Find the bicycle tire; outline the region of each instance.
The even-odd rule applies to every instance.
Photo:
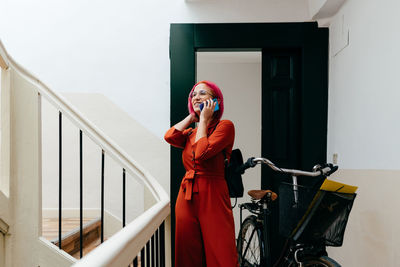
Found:
[[[317,257],[313,258],[314,257],[307,258],[303,260],[302,261],[302,266],[307,267],[341,267],[341,265],[331,258],[327,256],[323,256],[318,258]],[[290,266],[290,267],[294,267],[298,265],[296,263],[292,263]]]
[[[239,259],[239,267],[257,267],[261,266],[264,261],[263,244],[263,233],[261,228],[257,222],[256,216],[252,215],[246,218],[242,224],[239,233],[237,244]]]

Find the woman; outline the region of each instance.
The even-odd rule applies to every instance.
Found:
[[[209,81],[201,81],[193,86],[188,98],[189,115],[181,121],[169,129],[165,135],[165,140],[172,145],[183,149],[182,158],[186,172],[183,178],[176,203],[175,267],[196,267],[201,266],[214,267],[234,267],[238,266],[233,217],[227,185],[224,176],[224,159],[230,157],[234,140],[234,124],[228,120],[220,120],[224,110],[223,96],[218,86]],[[213,101],[214,97],[218,100],[219,110],[213,112],[217,103]],[[194,122],[199,122],[195,129],[187,128]],[[200,110],[200,103],[204,103],[204,108]]]

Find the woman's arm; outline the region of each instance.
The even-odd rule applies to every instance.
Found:
[[[227,147],[232,146],[234,142],[235,131],[234,126],[232,122],[228,120],[222,120],[217,126],[213,132],[209,137],[205,136],[201,138],[193,144],[193,148],[195,151],[195,160],[206,160],[213,157]]]
[[[183,131],[192,123],[196,121],[196,118],[190,114],[188,116],[181,121],[176,124],[168,130],[164,136],[164,138],[167,142],[173,146],[181,148],[184,148],[186,141],[187,137],[184,133]]]
[[[190,124],[197,121],[195,117],[191,114],[188,115],[188,116],[181,121],[174,125],[173,127],[178,130],[181,131],[185,130]]]

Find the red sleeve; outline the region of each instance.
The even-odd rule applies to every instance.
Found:
[[[210,136],[200,138],[197,142],[193,144],[193,149],[195,152],[195,160],[206,160],[214,156],[219,153],[228,146],[233,145],[235,132],[234,126],[232,122],[228,120],[225,120],[220,122],[214,131]]]
[[[187,137],[188,131],[189,133],[192,129],[190,128],[183,131],[180,131],[175,128],[176,127],[172,127],[165,133],[164,138],[170,145],[180,148],[184,148],[186,143]]]

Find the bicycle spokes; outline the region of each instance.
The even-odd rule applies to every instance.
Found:
[[[260,266],[261,259],[261,255],[260,250],[261,252],[260,243],[259,234],[258,236],[257,230],[251,223],[245,230],[243,233],[242,244],[241,244],[244,249],[244,251],[242,248],[243,253],[240,258],[241,258],[241,266]]]

